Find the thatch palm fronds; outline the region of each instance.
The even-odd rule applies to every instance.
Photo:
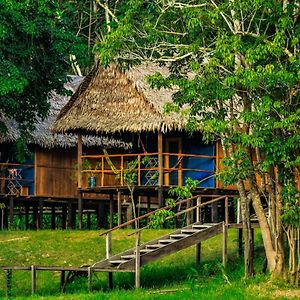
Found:
[[[55,132],[86,133],[107,133],[124,132],[161,131],[182,130],[187,122],[175,114],[165,115],[163,112],[163,105],[172,101],[173,89],[161,89],[159,90],[151,89],[147,81],[147,76],[158,72],[165,73],[166,69],[151,65],[142,65],[125,72],[120,71],[115,65],[110,65],[108,69],[96,64],[93,69],[80,86],[77,91],[71,98],[67,105],[63,108],[54,124],[53,128]]]

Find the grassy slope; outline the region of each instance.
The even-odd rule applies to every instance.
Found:
[[[106,274],[97,273],[94,279],[94,287],[98,292],[87,294],[87,279],[83,278],[67,286],[66,294],[60,297],[58,292],[59,282],[59,272],[44,272],[38,271],[37,284],[38,297],[43,296],[49,299],[147,299],[191,299],[195,298],[202,299],[266,299],[275,298],[275,287],[269,285],[267,290],[264,285],[268,278],[261,276],[246,281],[241,280],[243,272],[241,264],[236,258],[235,251],[235,243],[236,231],[229,231],[229,270],[225,274],[220,263],[221,258],[222,240],[221,235],[202,243],[202,263],[199,268],[195,268],[194,263],[195,247],[190,248],[143,267],[141,274],[141,283],[143,288],[139,291],[132,290],[134,283],[134,274],[123,273],[114,275],[114,284],[117,289],[111,292],[105,291],[106,281]],[[0,265],[42,265],[79,266],[83,264],[91,264],[105,257],[105,239],[98,237],[98,231],[39,231],[35,232],[11,231],[9,232],[0,232]],[[30,295],[30,272],[13,271],[13,295],[24,298]],[[122,230],[113,234],[113,252],[116,253],[134,245],[134,237],[128,237],[129,230]],[[142,236],[144,242],[166,233],[168,230],[145,230]],[[3,270],[0,274],[0,297],[5,297],[5,279]],[[181,290],[174,293],[160,293],[159,290],[171,290]],[[263,252],[259,245],[256,250],[258,254]],[[257,246],[261,243],[259,236],[257,236]],[[255,261],[260,264],[261,258]],[[280,294],[277,298],[284,299]]]

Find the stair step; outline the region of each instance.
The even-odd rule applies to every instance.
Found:
[[[192,225],[192,228],[199,229],[205,229],[210,227],[212,226],[206,225],[201,225],[195,224],[197,225]]]
[[[135,255],[133,254],[129,255],[125,255],[121,256],[121,259],[128,260],[135,258]]]
[[[148,253],[153,251],[153,249],[142,249],[141,248],[140,253]]]
[[[180,231],[182,232],[181,233],[191,234],[201,231],[198,229],[184,229]]]
[[[110,264],[115,265],[117,265],[127,262],[127,260],[113,260],[108,262],[110,262]]]
[[[159,243],[163,244],[167,244],[175,242],[177,240],[171,239],[166,239],[162,240],[159,240]]]
[[[162,247],[162,245],[160,244],[149,244],[151,245],[146,245],[147,250],[149,247],[149,249],[153,248],[156,249]]]
[[[179,239],[184,238],[190,236],[187,234],[172,234],[171,233],[170,238]]]

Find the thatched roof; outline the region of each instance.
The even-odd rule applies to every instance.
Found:
[[[36,128],[32,135],[31,139],[29,141],[30,144],[35,144],[45,148],[62,147],[73,147],[77,145],[77,136],[73,134],[57,134],[52,132],[51,128],[58,115],[61,110],[68,102],[70,98],[69,96],[62,96],[52,91],[50,98],[50,109],[48,118],[42,121],[41,120],[35,124]],[[107,148],[117,147],[120,148],[130,148],[130,144],[117,140],[105,137],[88,135],[83,137],[83,144],[87,146],[99,146]],[[13,142],[19,138],[20,134],[17,123],[16,121],[2,118],[8,129],[8,132],[4,134],[0,134],[0,143]],[[75,76],[70,76],[70,81],[66,84],[65,88],[73,92],[74,92],[82,82],[85,77]]]
[[[132,132],[153,131],[160,131],[164,132],[174,130],[181,130],[185,127],[186,121],[174,113],[167,115],[163,114],[163,107],[167,102],[171,102],[174,90],[170,89],[163,89],[157,90],[150,87],[146,80],[147,76],[159,72],[166,76],[168,71],[167,68],[144,64],[125,72],[120,71],[115,65],[110,65],[107,69],[99,65],[95,65],[93,69],[83,82],[67,104],[62,110],[54,124],[53,129],[56,132],[75,132],[98,133]]]

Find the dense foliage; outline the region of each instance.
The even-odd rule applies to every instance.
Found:
[[[102,40],[98,48],[102,62],[107,65],[113,58],[123,64],[133,64],[149,61],[167,65],[171,72],[169,77],[165,78],[160,74],[154,75],[149,81],[156,87],[177,85],[180,89],[173,97],[177,106],[170,108],[181,111],[185,104],[189,105],[188,112],[191,116],[189,126],[191,130],[200,128],[208,140],[221,139],[226,156],[224,161],[225,167],[222,179],[229,184],[233,183],[237,184],[242,201],[244,225],[249,229],[249,200],[251,200],[260,222],[270,270],[282,274],[285,254],[282,245],[283,229],[287,234],[291,247],[295,249],[287,254],[290,258],[290,274],[296,282],[300,269],[300,261],[297,257],[294,240],[299,236],[300,218],[299,194],[298,189],[300,153],[300,114],[299,89],[300,75],[299,71],[300,57],[300,12],[299,1],[257,0],[194,1],[190,0],[178,1],[141,0],[129,1],[126,12],[116,28]],[[264,196],[269,204],[270,217],[267,221],[261,200]]]
[[[18,123],[23,137],[27,137],[38,119],[46,117],[49,107],[48,99],[50,91],[64,92],[63,85],[67,80],[66,75],[71,72],[70,63],[70,54],[77,55],[77,59],[80,64],[85,63],[84,58],[87,49],[76,36],[68,15],[64,13],[62,4],[57,0],[42,0],[38,1],[32,0],[17,1],[9,0],[0,0],[0,106],[0,111],[3,118],[15,119]],[[5,125],[2,121],[0,130],[5,131]]]

